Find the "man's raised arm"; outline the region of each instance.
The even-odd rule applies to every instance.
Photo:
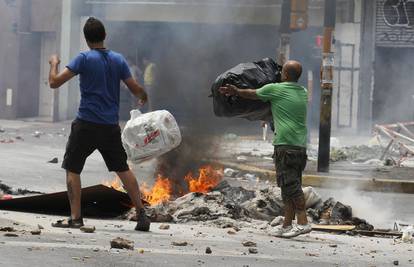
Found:
[[[50,58],[49,63],[50,64],[49,81],[50,88],[54,89],[58,88],[66,82],[75,76],[76,75],[67,68],[64,69],[64,70],[59,73],[58,67],[59,69],[60,60],[58,56],[53,54]]]
[[[235,87],[237,86],[227,84],[227,85],[220,87],[219,91],[223,94],[227,96],[231,96],[235,95],[239,96],[243,98],[255,100],[259,99],[258,98],[256,92],[256,90],[252,89],[242,89]]]

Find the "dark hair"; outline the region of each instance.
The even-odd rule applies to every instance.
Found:
[[[83,29],[84,35],[86,40],[91,43],[97,43],[101,42],[105,40],[106,34],[105,28],[102,22],[94,17],[90,17],[86,22]]]

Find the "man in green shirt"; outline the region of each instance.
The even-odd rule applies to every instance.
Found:
[[[307,129],[306,123],[307,103],[307,89],[297,84],[302,72],[302,67],[300,63],[296,61],[289,61],[284,64],[282,71],[282,83],[268,84],[259,89],[240,89],[232,85],[227,85],[220,88],[220,92],[228,96],[235,95],[248,99],[259,100],[270,102],[274,122],[276,130],[273,142],[275,149],[274,158],[277,175],[277,183],[281,190],[284,203],[284,213],[285,217],[283,225],[276,228],[272,234],[275,236],[288,238],[311,232],[311,227],[307,220],[304,195],[302,189],[302,172],[305,168],[307,156],[306,151]],[[297,225],[291,226],[296,213],[297,219]]]

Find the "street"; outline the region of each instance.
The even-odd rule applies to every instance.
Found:
[[[0,225],[14,227],[17,237],[4,237],[5,231],[0,234],[0,252],[4,266],[44,266],[45,262],[53,266],[163,266],[167,265],[182,266],[373,266],[392,266],[394,261],[399,261],[400,266],[410,266],[414,259],[413,246],[391,238],[381,238],[343,235],[316,232],[289,240],[272,237],[258,227],[244,228],[234,234],[229,234],[228,230],[201,224],[171,224],[168,230],[159,229],[160,223],[153,223],[149,234],[133,231],[134,222],[115,219],[106,220],[86,219],[86,225],[92,225],[96,227],[95,233],[83,233],[76,229],[61,229],[53,228],[49,225],[60,217],[8,211],[0,211]],[[18,135],[24,139],[8,144],[0,144],[0,161],[5,162],[0,178],[1,182],[14,188],[23,188],[43,192],[65,191],[64,173],[59,164],[47,163],[51,158],[57,157],[61,163],[69,122],[56,124],[9,121],[1,121],[5,131],[1,138],[14,138]],[[368,192],[347,192],[347,189],[324,189],[315,189],[325,199],[332,196],[352,206],[355,215],[365,219],[378,228],[392,228],[394,221],[413,222],[414,207],[405,203],[414,203],[414,195],[408,194]],[[113,174],[107,172],[104,164],[99,154],[94,154],[87,162],[85,173],[82,178],[83,186],[98,184],[105,180],[113,180]],[[134,251],[110,249],[110,240],[119,236],[136,242]],[[154,162],[133,168],[141,180],[150,181],[154,171]],[[253,188],[265,186],[264,182],[243,181],[236,179],[228,178],[232,184]],[[257,254],[252,254],[241,243],[247,240],[257,243]],[[181,247],[173,246],[172,241],[187,241],[189,245]],[[32,235],[29,231],[36,229],[39,224],[43,227],[40,235]],[[45,133],[37,137],[31,136],[36,130]],[[212,254],[205,254],[206,247],[211,247]]]

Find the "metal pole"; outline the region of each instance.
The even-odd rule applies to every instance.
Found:
[[[285,61],[289,59],[290,49],[290,37],[291,31],[290,27],[291,19],[291,0],[283,0],[282,4],[281,15],[281,20],[279,34],[280,32],[280,42],[279,47],[278,64],[283,65]]]
[[[332,91],[333,87],[334,52],[333,54],[331,45],[332,47],[335,26],[336,14],[336,0],[325,0],[324,30],[323,47],[321,74],[321,92],[320,115],[319,140],[318,161],[318,172],[329,172],[330,148],[331,126]]]

